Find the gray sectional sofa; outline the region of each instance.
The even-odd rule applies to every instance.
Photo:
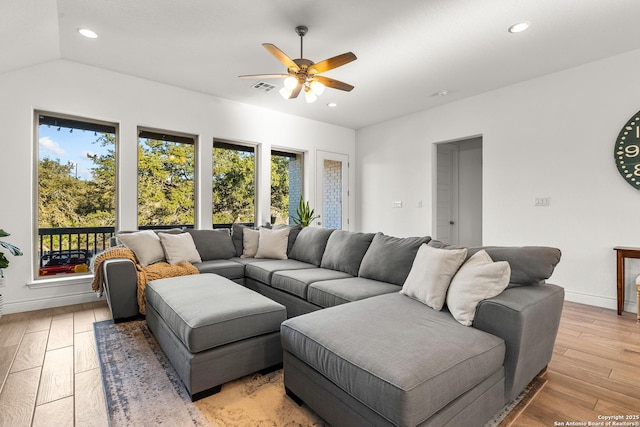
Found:
[[[477,306],[472,326],[462,326],[445,307],[440,312],[399,293],[411,270],[417,252],[423,243],[439,249],[445,245],[426,237],[399,238],[377,233],[362,233],[314,228],[291,229],[286,259],[242,258],[242,227],[235,227],[231,236],[227,230],[189,230],[203,261],[195,264],[202,273],[215,273],[241,284],[285,306],[288,319],[280,326],[286,389],[291,398],[303,401],[332,425],[481,425],[517,395],[550,362],[564,299],[563,288],[546,283],[560,259],[560,250],[546,247],[483,247],[494,261],[508,261],[511,273],[508,287],[498,295],[480,302]],[[131,261],[118,259],[103,263],[105,287],[114,320],[137,315],[135,267]],[[469,257],[481,248],[469,248]]]

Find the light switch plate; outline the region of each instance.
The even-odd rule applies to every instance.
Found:
[[[546,196],[548,197],[536,197],[534,202],[534,206],[550,206],[550,197]]]
[[[393,201],[392,203],[392,207],[395,208],[402,208],[402,201]]]

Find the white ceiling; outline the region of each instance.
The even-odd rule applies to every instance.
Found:
[[[640,48],[640,0],[626,0],[309,0],[0,0],[0,74],[60,58],[148,79],[228,99],[355,129],[395,117],[422,110],[501,87],[624,52]],[[316,62],[349,51],[355,52],[359,60],[323,74],[356,86],[350,93],[329,89],[313,104],[306,104],[303,95],[294,100],[284,100],[276,90],[266,93],[250,88],[255,81],[238,79],[237,75],[286,72],[285,68],[260,45],[266,42],[273,43],[294,59],[299,56],[299,39],[293,28],[301,24],[310,27],[304,41],[304,56]],[[531,21],[531,28],[523,34],[509,34],[506,28],[519,21]],[[98,40],[85,39],[76,32],[79,27],[89,27],[99,34]],[[281,88],[282,80],[264,80]],[[450,93],[445,97],[433,95],[444,89]],[[338,108],[327,108],[327,102],[337,102]]]

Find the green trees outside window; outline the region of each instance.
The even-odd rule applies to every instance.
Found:
[[[253,147],[215,140],[213,151],[213,173],[212,180],[213,202],[213,224],[250,223],[255,223],[255,179],[255,151]]]
[[[40,136],[40,144],[38,168],[38,228],[93,226],[113,226],[115,222],[115,144],[116,136],[114,127],[111,132],[100,134],[82,129],[84,124],[88,128],[93,124],[74,121],[71,128],[63,128],[56,132],[67,132],[74,130],[82,136],[74,141],[65,143],[63,138],[57,141],[45,136]],[[74,150],[83,153],[85,164],[72,160]],[[72,147],[79,144],[84,146],[82,150]],[[48,145],[43,144],[43,140],[49,141]],[[46,133],[40,129],[40,134]]]
[[[178,226],[193,227],[195,220],[195,138],[174,136],[152,132],[141,132],[138,147],[138,223],[139,227]]]
[[[274,224],[293,224],[298,202],[302,198],[303,184],[303,155],[300,153],[272,150],[271,155],[271,222]]]

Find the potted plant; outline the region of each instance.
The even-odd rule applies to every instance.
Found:
[[[299,205],[296,211],[297,217],[291,217],[295,224],[305,227],[309,226],[313,220],[319,218],[319,216],[315,216],[314,210],[310,208],[308,200],[306,203],[301,196],[300,200]]]
[[[19,256],[23,255],[21,249],[9,243],[0,240],[0,246],[8,249],[11,254],[15,256]],[[6,257],[3,252],[0,252],[0,278],[4,278],[3,269],[9,267],[9,261]],[[10,234],[1,229],[0,230],[0,238],[9,236]]]

